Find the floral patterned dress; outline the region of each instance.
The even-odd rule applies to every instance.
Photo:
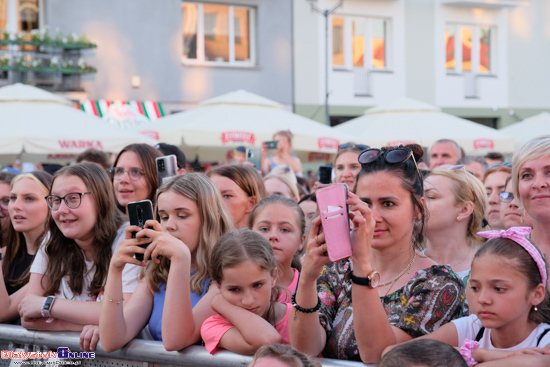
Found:
[[[447,266],[434,265],[429,268],[418,271],[410,280],[407,285],[386,296],[380,298],[387,315],[390,324],[399,328],[414,337],[418,337],[432,332],[444,324],[452,320],[463,316],[463,304],[465,300],[465,289],[462,280]],[[327,334],[327,340],[325,348],[322,354],[324,358],[330,358],[360,361],[353,324],[353,312],[351,295],[352,285],[349,275],[351,271],[351,263],[348,259],[325,266],[321,275],[318,280],[318,294],[322,302],[320,312],[320,321]]]

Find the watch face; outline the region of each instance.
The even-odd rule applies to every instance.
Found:
[[[380,275],[378,272],[374,271],[373,272],[370,280],[371,286],[372,288],[376,288],[378,285],[380,281]]]

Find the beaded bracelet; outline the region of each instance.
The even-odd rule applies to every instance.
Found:
[[[301,312],[304,313],[312,313],[318,311],[321,305],[321,301],[319,297],[318,296],[318,301],[316,306],[312,308],[306,309],[300,306],[296,303],[296,294],[295,292],[292,296],[291,300],[292,302],[292,306],[297,309],[296,310]]]
[[[473,358],[472,354],[475,349],[479,347],[479,342],[468,339],[466,339],[463,344],[460,350],[460,353],[463,357],[468,365],[469,366],[473,366],[477,364],[478,362]]]

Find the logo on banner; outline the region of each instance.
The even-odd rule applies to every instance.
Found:
[[[158,131],[150,130],[141,130],[140,133],[153,139],[158,141],[160,138]]]
[[[484,138],[480,138],[482,139],[478,139],[474,140],[474,149],[481,149],[485,148],[494,149],[494,142],[492,139]]]
[[[329,161],[330,159],[330,155],[329,153],[311,152],[310,152],[308,156],[308,160],[309,162],[318,161]]]
[[[90,141],[82,140],[59,140],[58,143],[61,149],[94,149],[103,150],[103,145],[102,147],[101,141],[97,140]]]
[[[321,148],[329,148],[338,149],[339,145],[339,141],[336,139],[328,137],[322,137],[318,139],[318,147]]]
[[[103,119],[107,120],[110,124],[122,127],[131,127],[135,126],[150,123],[149,119],[140,113],[135,107],[125,104],[114,103],[110,105],[107,112],[103,117]]]
[[[255,135],[252,133],[244,131],[229,131],[227,132],[223,132],[221,136],[221,141],[225,144],[231,142],[241,142],[245,143],[254,144],[255,140]]]

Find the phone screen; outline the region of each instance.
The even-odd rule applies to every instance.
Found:
[[[135,225],[143,228],[147,220],[154,219],[153,210],[152,204],[150,200],[142,200],[144,201],[132,202],[128,203],[128,212],[130,223],[131,225]],[[135,258],[139,261],[143,261],[143,254],[139,253],[135,253]],[[140,245],[140,247],[147,248],[148,244]],[[135,238],[136,233],[135,231],[132,235],[133,238]],[[153,227],[148,227],[151,229]]]

